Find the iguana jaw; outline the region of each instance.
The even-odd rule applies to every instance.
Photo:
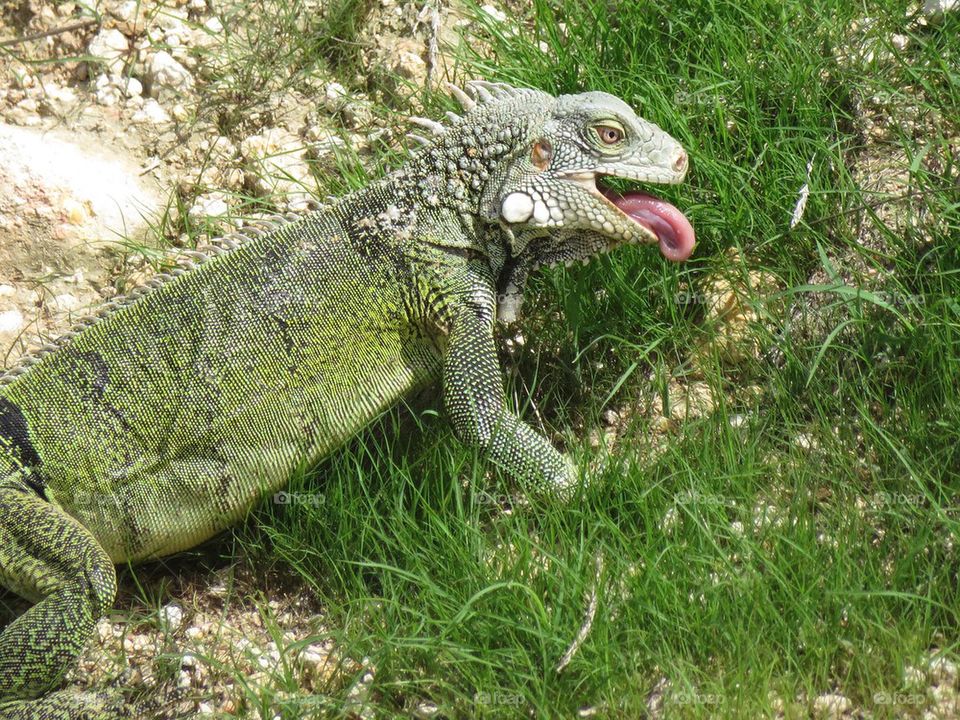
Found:
[[[603,175],[595,173],[582,173],[575,175],[569,175],[565,179],[576,183],[585,189],[597,200],[612,208],[629,220],[630,236],[622,239],[628,243],[657,243],[664,257],[676,263],[690,258],[696,243],[694,228],[681,210],[666,201],[651,194],[635,191],[621,193],[603,185]]]

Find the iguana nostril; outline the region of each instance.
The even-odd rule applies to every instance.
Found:
[[[674,163],[674,170],[679,173],[679,172],[683,172],[687,169],[688,159],[687,153],[681,150],[677,158]]]

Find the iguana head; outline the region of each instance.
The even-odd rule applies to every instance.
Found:
[[[539,266],[586,261],[621,244],[656,243],[667,260],[680,261],[689,257],[696,243],[693,228],[681,211],[667,202],[641,191],[618,192],[608,185],[609,179],[647,183],[681,183],[687,171],[688,157],[678,142],[653,124],[641,118],[622,100],[606,93],[592,92],[554,97],[540,91],[474,81],[466,86],[470,96],[457,88],[451,88],[466,111],[462,117],[451,114],[451,124],[444,126],[418,121],[441,136],[434,147],[445,150],[447,193],[455,192],[473,205],[470,210],[503,230],[487,235],[500,241],[506,236],[508,249],[501,275],[502,292],[517,296],[514,302],[501,303],[500,318],[509,320],[515,312],[525,275]]]

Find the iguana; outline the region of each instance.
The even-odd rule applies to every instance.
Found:
[[[643,192],[618,193],[602,184],[603,176],[650,183],[680,183],[689,163],[682,146],[615,96],[594,92],[556,97],[537,90],[473,81],[465,91],[450,87],[465,111],[442,122],[413,119],[432,134],[402,167],[327,207],[224,240],[139,291],[109,304],[91,319],[0,378],[0,584],[35,603],[2,631],[0,642],[0,719],[116,718],[95,693],[53,692],[84,648],[98,619],[115,601],[115,563],[143,561],[190,548],[239,520],[264,496],[281,488],[295,469],[323,458],[413,389],[442,380],[444,406],[459,439],[484,449],[492,461],[529,491],[568,496],[580,482],[575,464],[506,407],[494,336],[494,321],[514,319],[528,275],[539,266],[588,260],[620,244],[657,243],[668,260],[685,260],[695,246],[692,226],[676,207]]]

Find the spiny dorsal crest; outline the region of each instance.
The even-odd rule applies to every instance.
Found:
[[[418,146],[432,145],[435,140],[445,134],[448,128],[461,124],[480,106],[494,105],[501,101],[538,93],[539,91],[514,87],[504,83],[493,83],[481,80],[473,80],[467,82],[463,89],[448,82],[447,87],[452,95],[462,107],[464,116],[451,112],[446,113],[447,120],[446,124],[426,118],[413,116],[408,119],[410,123],[428,132],[429,137],[416,133],[410,133],[406,136]]]

